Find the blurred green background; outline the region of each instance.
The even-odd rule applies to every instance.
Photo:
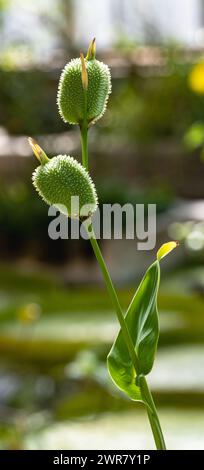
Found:
[[[80,159],[79,134],[77,128],[65,125],[59,117],[56,105],[56,91],[61,70],[69,59],[86,50],[91,38],[97,36],[98,57],[110,65],[113,87],[106,114],[90,131],[90,170],[98,189],[100,203],[157,203],[157,246],[171,238],[180,240],[180,248],[162,263],[162,281],[159,299],[161,330],[157,359],[150,381],[169,448],[204,449],[204,231],[204,164],[203,160],[204,130],[204,1],[142,1],[108,0],[104,1],[80,0],[0,0],[0,449],[114,449],[155,448],[143,406],[130,401],[112,385],[106,369],[106,355],[119,328],[88,242],[84,240],[50,240],[47,231],[49,219],[46,207],[37,196],[31,184],[31,173],[36,165],[27,142],[27,135],[35,136],[48,154],[68,153]],[[137,251],[137,240],[127,240],[101,240],[102,250],[118,290],[122,306],[126,308],[143,273],[157,252]]]

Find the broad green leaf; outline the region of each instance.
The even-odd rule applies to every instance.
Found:
[[[159,325],[157,307],[157,298],[160,280],[160,270],[159,261],[173,249],[178,245],[174,241],[163,245],[158,252],[156,261],[149,267],[137,290],[127,311],[125,318],[136,352],[139,366],[138,375],[147,375],[151,370],[153,365],[156,352],[159,334]],[[107,359],[109,372],[115,384],[133,400],[138,400],[142,401],[140,390],[136,383],[136,375],[121,329],[112,347]]]
[[[146,375],[149,373],[152,367],[156,350],[159,332],[157,309],[156,304],[160,273],[159,262],[155,261],[147,271],[129,307],[125,318],[137,355],[139,363],[139,373]],[[136,385],[136,376],[126,344],[124,341],[121,329],[108,356],[108,367],[110,375],[117,386],[125,392],[132,400],[141,400],[140,389]]]

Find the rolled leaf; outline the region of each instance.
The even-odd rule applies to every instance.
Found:
[[[166,243],[161,246],[157,253],[157,257],[158,261],[159,261],[165,257],[167,255],[175,248],[179,245],[178,241],[171,241]]]
[[[159,261],[173,249],[177,246],[176,242],[170,242],[161,246],[157,254],[157,259],[147,270],[134,296],[125,316],[125,320],[137,355],[138,363],[137,377],[121,330],[120,331],[112,347],[107,359],[109,372],[111,377],[115,384],[133,400],[138,400],[142,401],[138,379],[140,375],[147,375],[151,370],[153,365],[156,352],[159,334],[159,324],[157,306],[157,298],[160,281],[160,268]]]

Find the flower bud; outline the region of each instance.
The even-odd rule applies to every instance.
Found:
[[[108,66],[101,62],[95,59],[95,41],[94,39],[89,47],[85,60],[82,54],[80,58],[73,59],[67,64],[62,72],[59,83],[57,102],[59,108],[59,112],[63,120],[72,124],[77,124],[82,125],[85,119],[88,124],[96,122],[97,120],[101,118],[105,111],[108,98],[111,91],[111,78]]]
[[[92,215],[97,208],[98,201],[95,186],[90,177],[87,171],[83,168],[81,164],[72,157],[65,155],[60,155],[50,159],[36,168],[32,177],[34,186],[44,201],[49,205],[55,205],[61,212],[70,217],[86,219]]]

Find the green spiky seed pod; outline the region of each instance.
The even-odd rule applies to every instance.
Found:
[[[95,59],[95,42],[93,41],[89,48],[86,59],[84,59],[82,53],[80,58],[73,59],[66,65],[60,77],[57,100],[59,112],[63,120],[72,124],[78,124],[81,126],[85,119],[87,124],[94,123],[101,118],[105,111],[109,95],[111,91],[111,78],[108,66],[101,62]],[[88,75],[86,80],[85,71]]]
[[[91,216],[97,208],[98,201],[95,186],[90,177],[87,171],[83,168],[81,164],[72,157],[65,155],[59,155],[42,163],[35,170],[32,177],[34,186],[44,201],[49,205],[55,205],[61,212],[70,217],[85,219]],[[73,198],[74,196],[78,198],[76,202]],[[62,206],[66,206],[64,211]]]

